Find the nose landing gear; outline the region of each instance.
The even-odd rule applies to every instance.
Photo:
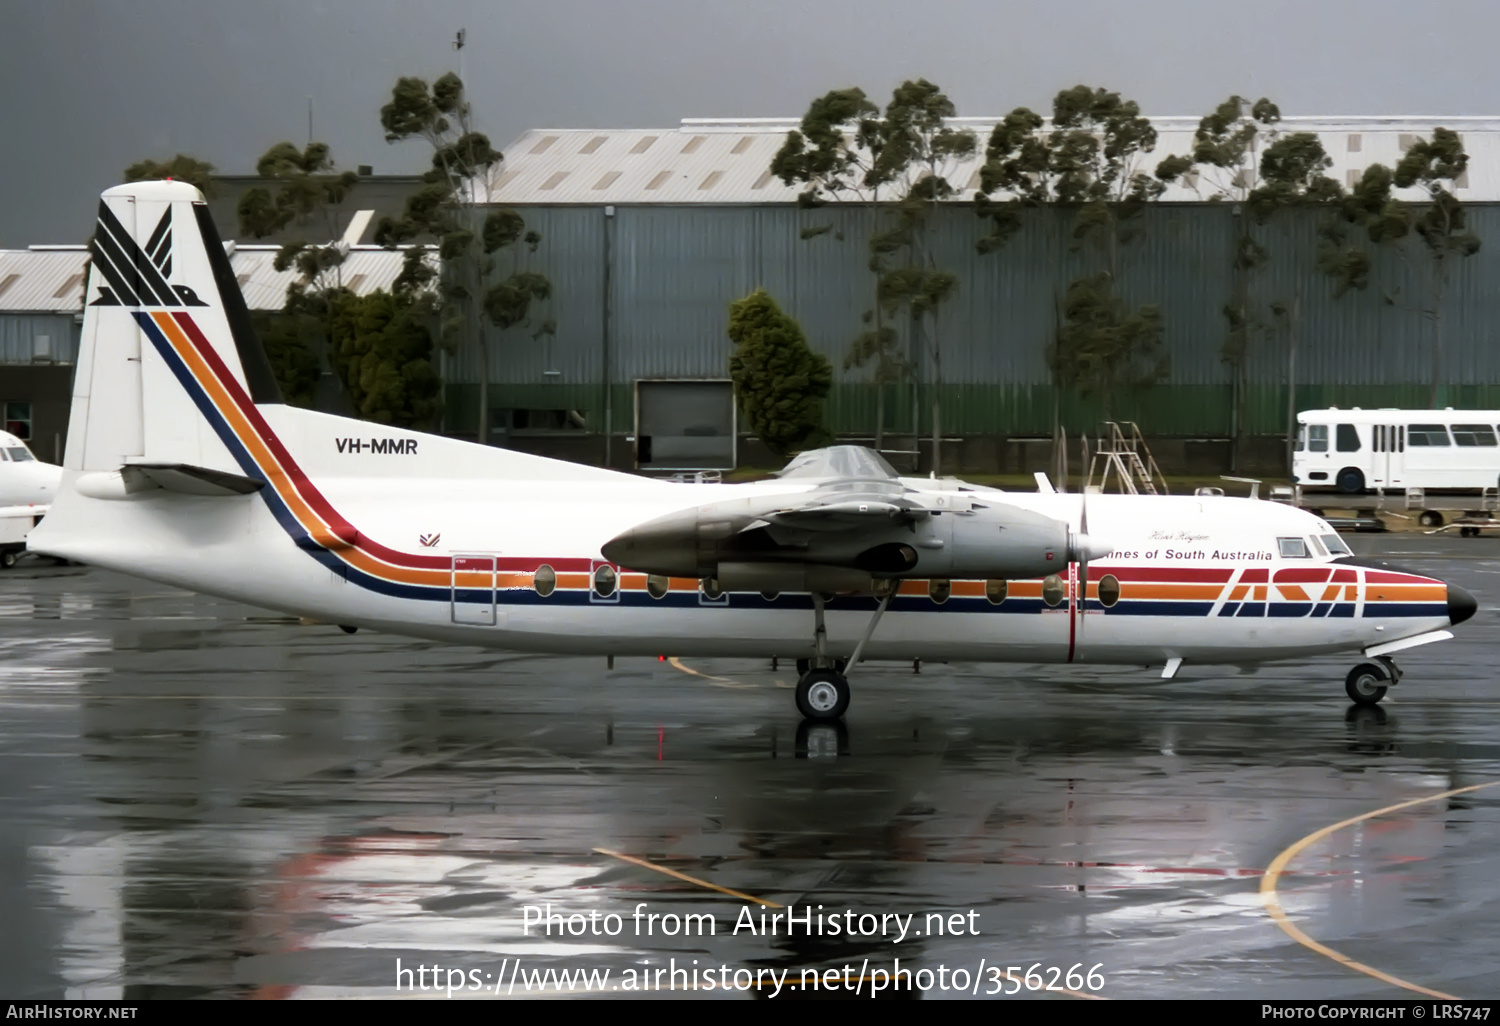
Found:
[[[1346,677],[1345,686],[1347,695],[1357,706],[1368,707],[1376,706],[1385,696],[1389,688],[1399,682],[1402,673],[1389,656],[1380,656],[1376,662],[1359,664],[1352,669]]]

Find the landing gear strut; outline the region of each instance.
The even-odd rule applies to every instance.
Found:
[[[826,650],[825,595],[816,592],[812,594],[815,617],[814,643],[815,653],[811,661],[797,660],[801,675],[796,688],[796,703],[799,711],[807,720],[830,721],[840,719],[849,706],[851,693],[846,673],[856,666],[880,619],[894,595],[894,590],[882,599],[862,638],[847,662],[829,657]]]
[[[1348,696],[1357,706],[1373,707],[1382,700],[1390,687],[1399,682],[1401,673],[1389,656],[1381,656],[1376,662],[1359,664],[1352,669],[1346,677],[1345,688]]]

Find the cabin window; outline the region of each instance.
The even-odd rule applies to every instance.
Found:
[[[1055,607],[1060,604],[1064,596],[1064,586],[1060,576],[1056,574],[1052,574],[1043,579],[1042,596],[1045,603],[1049,606]]]
[[[1327,452],[1329,442],[1327,425],[1315,425],[1308,425],[1308,449],[1312,452]]]
[[[1492,428],[1486,424],[1454,424],[1451,429],[1454,443],[1460,447],[1497,447],[1497,438]]]
[[[654,599],[663,599],[670,589],[670,579],[662,575],[649,575],[647,579],[647,592]]]
[[[724,592],[716,578],[712,577],[705,577],[700,580],[700,589],[703,597],[710,600],[717,600],[723,596]]]
[[[775,591],[761,591],[760,595],[762,599],[768,602],[774,602],[779,596],[779,592]]]
[[[1330,553],[1336,556],[1341,555],[1352,555],[1351,551],[1337,534],[1320,535],[1318,537],[1327,548]]]
[[[1412,447],[1448,447],[1450,443],[1449,437],[1446,427],[1441,424],[1412,424],[1407,429],[1407,442]]]
[[[1106,575],[1100,579],[1098,586],[1098,599],[1105,608],[1112,607],[1119,601],[1121,590],[1119,580],[1113,575]]]
[[[533,586],[536,593],[542,597],[550,596],[556,588],[556,573],[550,565],[542,564],[535,571],[533,575]]]
[[[1279,553],[1282,558],[1309,558],[1306,540],[1302,538],[1278,538]]]
[[[986,597],[989,602],[996,605],[1000,604],[1006,599],[1008,591],[1008,581],[999,579],[986,580],[985,593]]]
[[[929,596],[935,604],[943,604],[948,600],[951,594],[951,581],[944,579],[931,579],[928,586]]]
[[[1336,449],[1340,452],[1356,452],[1361,450],[1361,443],[1356,426],[1349,424],[1338,424],[1336,431]]]
[[[605,564],[596,568],[593,577],[593,589],[595,594],[602,598],[607,598],[615,593],[618,581],[616,571],[612,566]]]

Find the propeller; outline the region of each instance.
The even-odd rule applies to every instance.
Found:
[[[1089,561],[1108,555],[1113,547],[1092,539],[1088,532],[1088,501],[1089,489],[1086,481],[1081,491],[1079,531],[1070,537],[1069,558],[1079,564],[1078,607],[1081,611],[1086,611],[1088,587]],[[1086,434],[1083,440],[1084,464],[1088,463],[1088,444]],[[1080,641],[1086,620],[1080,619],[1077,625],[1078,634]]]

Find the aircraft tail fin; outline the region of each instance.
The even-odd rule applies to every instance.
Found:
[[[64,467],[76,471],[114,471],[132,462],[175,463],[235,473],[238,469],[203,417],[205,396],[189,383],[213,380],[257,404],[282,402],[266,356],[251,326],[248,309],[200,191],[184,182],[152,181],[119,186],[103,192],[90,253],[91,263]]]

